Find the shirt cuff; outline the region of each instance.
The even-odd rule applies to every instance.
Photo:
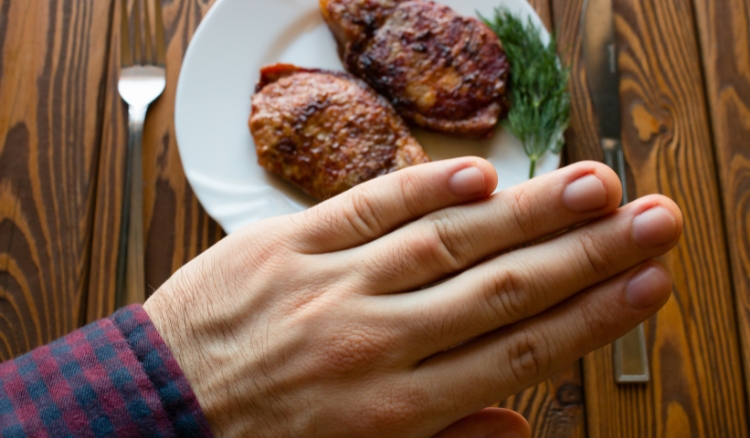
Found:
[[[95,322],[51,343],[16,359],[0,364],[0,437],[60,436],[105,437],[213,437],[197,400],[178,364],[141,305],[133,305],[120,310],[108,318]]]

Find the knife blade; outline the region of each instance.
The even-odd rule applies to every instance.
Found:
[[[586,0],[584,4],[582,27],[583,31],[583,57],[585,65],[587,81],[598,120],[600,134],[603,138],[616,139],[621,139],[619,84],[619,74],[617,66],[615,38],[612,5],[611,0]]]
[[[623,193],[621,206],[629,203],[624,156],[621,141],[621,122],[619,88],[619,79],[612,0],[585,0],[581,19],[583,56],[587,82],[598,124],[600,139],[606,164],[614,170],[620,177]],[[643,383],[649,381],[650,376],[643,324],[640,325],[613,344],[613,352],[615,379],[617,383]]]

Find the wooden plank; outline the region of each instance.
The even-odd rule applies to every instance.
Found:
[[[114,310],[114,294],[116,278],[118,238],[120,230],[120,218],[124,184],[124,167],[127,145],[127,107],[120,99],[117,86],[120,67],[119,34],[118,30],[121,16],[120,0],[109,0],[112,7],[110,18],[110,37],[106,40],[109,48],[109,56],[106,60],[107,68],[104,83],[101,123],[102,134],[99,147],[97,191],[94,195],[95,208],[91,249],[92,253],[87,301],[87,321],[91,322],[109,316]]]
[[[110,4],[96,0],[3,0],[0,4],[0,334],[0,362],[53,340],[77,328],[84,320],[93,214],[93,202],[101,127],[100,113],[107,44],[90,44],[91,41],[107,41]]]
[[[583,393],[580,363],[576,363],[575,365],[542,383],[505,400],[498,406],[511,409],[523,415],[529,422],[532,428],[533,437],[586,437]]]
[[[689,1],[615,0],[623,116],[623,140],[638,194],[662,193],[675,199],[686,216],[684,237],[676,249],[663,258],[675,277],[674,296],[660,313],[646,323],[653,379],[649,385],[616,386],[613,377],[611,348],[606,347],[584,358],[584,380],[588,434],[593,437],[691,436],[699,437],[744,436],[748,434],[743,388],[736,383],[742,378],[724,234],[719,206],[720,196],[711,148],[711,139],[692,10]],[[553,17],[565,34],[560,43],[562,47],[573,45],[574,57],[580,57],[578,32],[582,1],[553,0]],[[590,150],[569,151],[574,158],[597,158],[601,155],[594,138],[586,141]],[[571,135],[593,136],[594,119],[581,118],[584,125],[574,126]],[[585,72],[579,61],[574,63],[574,89],[585,84]],[[590,106],[580,93],[574,100],[574,111],[590,113]]]
[[[554,28],[554,24],[552,20],[552,10],[550,0],[528,0],[529,3],[534,9],[539,16],[548,31],[552,32]]]
[[[585,70],[583,65],[581,39],[580,17],[584,0],[571,0],[567,1],[551,0],[553,16],[558,40],[558,48],[561,59],[571,67],[571,74],[569,88],[571,96],[571,123],[565,137],[564,162],[571,163],[586,160],[603,161],[604,157],[598,138],[597,126],[594,118],[590,95],[586,83]]]
[[[735,301],[743,356],[746,393],[750,388],[750,148],[747,143],[750,139],[750,2],[741,0],[712,1],[706,0],[693,0],[700,37],[701,51],[706,81],[707,96],[712,123],[712,131],[722,189],[723,207],[727,231],[735,294]]]
[[[520,393],[501,402],[499,406],[514,410],[522,414],[530,422],[534,438],[551,437],[585,437],[585,431],[583,394],[580,363],[577,363],[567,370],[534,387]],[[548,30],[553,30],[559,34],[562,30],[556,29],[553,22],[551,5],[549,0],[529,0],[544,24]]]
[[[149,110],[143,134],[144,208],[144,222],[146,226],[146,243],[145,266],[147,293],[153,292],[175,271],[223,237],[223,232],[216,222],[209,218],[196,199],[185,177],[179,157],[174,130],[174,109],[176,88],[183,57],[189,41],[201,19],[215,1],[167,1],[162,0],[167,50],[167,83],[165,91]],[[124,154],[127,137],[127,110],[117,94],[116,84],[119,61],[119,32],[116,25],[109,64],[116,69],[108,78],[104,134],[99,165],[99,192],[97,196],[91,277],[88,319],[95,320],[106,316],[114,311],[114,281],[116,269],[117,247],[112,237],[119,234],[122,196]],[[119,23],[119,7],[114,18]]]
[[[151,109],[144,130],[144,218],[146,226],[146,269],[147,293],[155,290],[179,268],[222,238],[223,232],[218,224],[207,215],[193,193],[185,177],[178,153],[174,124],[174,114],[176,87],[183,58],[188,44],[200,21],[215,1],[170,1],[162,0],[168,51],[167,56],[167,85],[163,95]]]

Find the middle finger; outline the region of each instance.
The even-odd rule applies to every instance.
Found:
[[[389,302],[391,325],[402,327],[411,341],[418,339],[418,346],[409,350],[419,358],[431,355],[462,342],[539,314],[585,289],[607,280],[637,265],[667,252],[674,246],[682,231],[682,217],[677,205],[667,198],[655,195],[640,199],[620,209],[617,213],[543,243],[506,254],[486,262],[439,285],[418,292],[378,297]]]
[[[464,269],[491,255],[535,240],[583,222],[603,216],[617,209],[621,198],[621,187],[618,177],[607,167],[597,162],[581,162],[501,192],[484,201],[447,209],[433,213],[371,243],[335,255],[353,268],[347,270],[369,295],[400,292],[421,287]]]

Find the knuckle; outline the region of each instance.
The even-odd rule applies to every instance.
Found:
[[[310,226],[311,222],[318,225],[326,225],[331,226],[335,224],[335,220],[337,215],[338,205],[337,199],[333,198],[334,199],[322,202],[308,209],[304,210],[297,214],[302,216],[302,219],[297,222],[303,226]]]
[[[296,214],[287,217],[293,218],[291,224],[299,231],[289,234],[294,234],[305,237],[315,242],[327,239],[330,233],[339,231],[339,224],[342,209],[335,198],[332,200],[322,202],[308,209]]]
[[[323,211],[327,206],[323,207],[323,203],[306,210],[287,216],[291,228],[297,232],[292,234],[314,237],[319,234],[323,229],[330,229],[331,215]]]
[[[379,236],[385,231],[378,211],[373,200],[377,198],[368,188],[362,186],[362,189],[354,192],[350,198],[350,208],[344,209],[344,217],[354,231],[362,238],[366,240],[370,240]]]
[[[540,228],[538,221],[535,214],[534,215],[536,202],[533,197],[528,194],[526,190],[518,189],[512,192],[509,196],[508,202],[510,209],[511,215],[518,230],[526,236],[533,236],[537,234]]]
[[[425,240],[429,243],[426,245],[430,248],[433,260],[447,272],[454,272],[463,268],[466,262],[467,256],[463,254],[465,251],[467,238],[459,225],[460,221],[441,212],[432,216],[429,222],[429,231],[426,235]]]
[[[491,287],[489,287],[485,299],[492,318],[494,318],[498,321],[508,322],[520,320],[528,314],[530,303],[525,289],[523,280],[515,270],[509,269],[503,269],[496,273],[490,280]]]
[[[585,343],[595,342],[605,334],[610,333],[611,329],[607,321],[619,321],[619,319],[613,310],[616,306],[602,306],[592,302],[588,302],[584,300],[578,307],[578,311],[580,314],[579,320],[583,325],[583,335]]]
[[[606,249],[601,239],[589,230],[583,230],[579,237],[579,243],[581,251],[584,257],[582,261],[585,265],[584,269],[588,272],[593,272],[596,276],[601,277],[606,276],[610,262]]]
[[[418,208],[418,204],[423,197],[425,191],[419,177],[412,171],[407,171],[399,173],[399,180],[400,197],[403,209],[408,213],[410,217],[415,218],[419,215],[420,208]]]
[[[515,334],[510,342],[509,351],[509,366],[515,380],[521,383],[534,383],[544,376],[548,374],[551,367],[551,356],[548,342],[540,332],[528,329],[520,331]]]
[[[367,281],[385,282],[411,275],[437,272],[441,274],[457,272],[464,268],[472,256],[471,247],[467,242],[468,238],[460,229],[460,220],[439,212],[412,224],[403,232],[396,232],[393,244],[381,246],[374,257],[376,262],[369,265],[366,270]]]
[[[414,240],[405,238],[401,238],[396,244],[390,245],[382,251],[377,251],[373,257],[374,263],[369,263],[357,268],[358,274],[363,276],[368,284],[388,284],[399,279],[411,276],[416,274],[422,269],[423,263],[422,254],[428,252],[430,243],[420,240]]]

